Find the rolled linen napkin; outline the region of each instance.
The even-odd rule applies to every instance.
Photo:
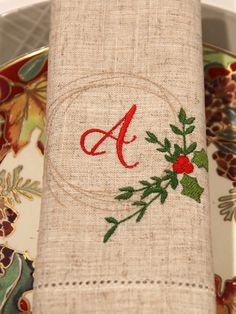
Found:
[[[140,313],[195,314],[214,313],[214,295],[208,195],[208,164],[205,149],[205,124],[204,117],[200,2],[196,0],[53,0],[52,5],[51,34],[50,40],[47,139],[42,207],[34,290],[34,313],[64,313],[132,314]]]

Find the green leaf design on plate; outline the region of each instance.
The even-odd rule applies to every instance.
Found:
[[[0,280],[0,313],[18,313],[19,311],[17,306],[17,302],[24,292],[33,289],[33,279],[32,275],[33,271],[32,262],[23,255],[18,253],[15,253],[13,260],[11,264],[7,269],[4,275]]]
[[[43,54],[41,55],[36,57],[32,59],[31,59],[27,62],[19,69],[18,74],[19,78],[24,81],[26,82],[32,79],[38,75],[42,69],[47,59],[48,55],[47,54]]]
[[[180,182],[183,188],[181,194],[189,197],[193,199],[199,203],[201,202],[200,198],[204,190],[199,184],[197,178],[189,176],[188,174],[184,174]]]
[[[17,203],[21,203],[21,201],[20,197],[23,196],[29,199],[33,199],[33,195],[41,196],[41,188],[39,187],[40,183],[39,181],[32,181],[31,179],[27,179],[24,181],[23,177],[19,176],[24,166],[20,165],[19,166],[13,169],[13,174],[9,173],[8,173],[4,170],[0,171],[0,185],[2,189],[2,194],[7,196],[9,198],[13,198]]]
[[[198,168],[203,168],[201,167],[205,168],[206,171],[208,171],[208,159],[206,151],[203,149],[200,151],[196,151],[194,152],[193,157],[191,161],[195,164],[196,164]]]

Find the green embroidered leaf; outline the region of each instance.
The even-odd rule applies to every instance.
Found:
[[[18,313],[18,309],[16,300],[18,300],[23,293],[33,288],[33,275],[32,277],[33,272],[32,261],[28,260],[23,254],[15,253],[13,260],[11,264],[7,269],[5,274],[0,280],[0,313]]]
[[[131,205],[139,206],[143,206],[147,205],[146,202],[142,201],[137,201],[135,202]]]
[[[178,135],[183,135],[183,133],[179,128],[174,125],[170,124],[170,126],[173,132],[174,133]]]
[[[118,224],[114,225],[107,231],[107,232],[104,237],[103,242],[106,243],[115,231],[117,229],[118,225]]]
[[[185,195],[193,199],[199,203],[201,202],[200,198],[204,190],[199,184],[197,179],[188,175],[189,174],[184,174],[180,182],[183,188],[181,194],[184,195]]]
[[[150,186],[151,185],[148,181],[142,180],[138,182],[141,182],[139,183],[145,186]]]
[[[142,195],[141,198],[142,199],[146,198],[148,196],[153,193],[157,193],[160,192],[161,189],[160,186],[154,186],[156,187],[151,187],[145,190]]]
[[[189,118],[185,120],[185,124],[191,124],[196,120],[194,119],[196,118],[193,117]]]
[[[119,190],[121,191],[134,192],[134,188],[130,186],[128,186],[126,187],[120,188]]]
[[[162,152],[168,152],[170,150],[171,146],[171,145],[170,141],[166,138],[164,140],[164,144],[159,143],[161,142],[158,143],[162,146],[158,148],[157,147],[157,151]]]
[[[161,181],[161,178],[156,176],[154,176],[150,178],[155,181],[157,185],[160,185]]]
[[[181,123],[185,123],[186,117],[186,113],[184,109],[182,107],[181,109],[178,116],[179,120]]]
[[[186,154],[190,154],[191,153],[196,149],[197,145],[197,143],[195,142],[193,143],[187,148],[186,153]]]
[[[109,223],[118,224],[118,221],[113,217],[106,217],[105,220]]]
[[[129,191],[128,192],[121,194],[115,197],[115,199],[122,200],[126,200],[132,197],[133,193],[134,192]]]
[[[183,154],[183,150],[178,144],[174,144],[175,153],[179,154]]]
[[[136,222],[139,222],[143,217],[146,211],[146,207],[143,207],[140,212],[137,218],[136,217]]]
[[[159,147],[161,148],[157,148],[157,151],[162,152],[167,152],[169,150],[164,147]]]
[[[174,191],[177,187],[179,182],[178,183],[177,175],[176,178],[172,178],[170,182],[171,187]]]
[[[184,154],[183,150],[178,144],[174,144],[174,150],[175,148],[173,155],[173,162],[177,161],[177,158],[180,156],[178,155]]]
[[[146,198],[148,196],[153,193],[153,188],[149,188],[145,190],[142,195],[141,198],[142,199]]]
[[[172,175],[176,175],[177,174],[173,171],[169,169],[166,169],[165,172],[168,176],[168,178],[172,176]]]
[[[155,193],[162,192],[163,188],[159,186],[154,186],[156,187],[152,187],[153,193]]]
[[[166,154],[165,157],[165,158],[167,161],[172,163],[175,162],[175,159],[172,157]]]
[[[165,170],[166,174],[167,172],[167,177],[170,181],[170,184],[173,190],[174,189],[175,191],[176,187],[177,189],[178,183],[177,173],[170,170]]]
[[[171,145],[170,141],[166,138],[164,140],[164,145],[167,150],[169,150],[171,146]]]
[[[185,131],[185,135],[190,134],[192,133],[195,128],[195,126],[192,126],[188,127]]]
[[[148,136],[149,137],[145,138],[147,142],[148,141],[150,143],[158,143],[158,140],[155,134],[151,132],[147,131],[146,132]]]
[[[162,205],[164,203],[168,195],[168,192],[167,191],[163,189],[160,195],[160,200]]]
[[[195,150],[194,155],[191,161],[195,164],[196,164],[198,168],[203,168],[201,167],[205,168],[206,171],[208,171],[208,159],[206,151],[203,149],[200,151],[196,151]]]

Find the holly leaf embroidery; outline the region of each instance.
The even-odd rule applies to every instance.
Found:
[[[195,121],[195,117],[187,117],[185,110],[181,107],[178,117],[180,123],[178,126],[171,124],[170,125],[172,132],[182,138],[182,143],[174,143],[167,138],[161,140],[153,133],[149,131],[146,132],[147,137],[145,138],[148,143],[157,145],[156,151],[163,153],[165,159],[170,165],[164,172],[162,176],[151,176],[151,181],[143,180],[139,181],[140,186],[136,188],[129,186],[118,189],[123,192],[114,198],[122,202],[132,198],[134,196],[139,198],[131,204],[137,208],[120,220],[113,217],[105,217],[106,222],[110,224],[110,227],[106,233],[103,240],[105,244],[116,231],[118,226],[134,218],[137,224],[141,221],[152,204],[159,199],[160,203],[164,204],[169,194],[168,188],[171,187],[174,191],[180,183],[182,187],[181,194],[191,198],[200,204],[201,200],[201,196],[204,190],[199,184],[197,178],[188,175],[194,171],[193,162],[199,168],[203,167],[208,171],[208,162],[207,155],[204,149],[200,151],[196,151],[197,146],[197,142],[188,142],[188,136],[195,130],[195,126],[191,124]],[[190,161],[191,158],[186,155],[192,154],[192,160]],[[179,182],[179,178],[180,174],[182,178]]]
[[[201,202],[200,198],[204,190],[199,184],[197,178],[192,177],[187,174],[184,174],[183,177],[180,182],[183,188],[181,194],[189,197],[193,199],[197,202],[199,203]]]
[[[193,157],[191,161],[195,164],[196,164],[198,168],[205,168],[205,169],[208,173],[208,159],[206,151],[203,149],[200,151],[195,151],[193,155]]]

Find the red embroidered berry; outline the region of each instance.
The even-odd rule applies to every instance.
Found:
[[[193,164],[189,162],[186,166],[185,169],[185,171],[184,172],[188,174],[192,173],[194,169]]]
[[[188,157],[183,155],[182,156],[180,155],[177,160],[172,166],[173,170],[177,173],[180,174],[185,173],[189,174],[192,173],[194,168],[192,163],[190,161]]]
[[[184,172],[182,166],[178,163],[177,162],[172,165],[173,171],[179,174],[182,174]]]

